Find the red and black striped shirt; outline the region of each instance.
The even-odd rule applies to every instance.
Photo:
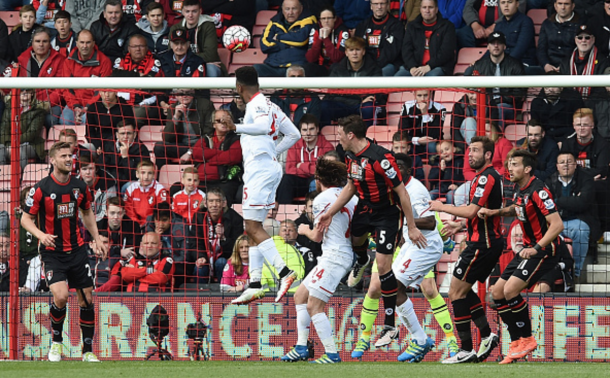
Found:
[[[33,216],[39,215],[38,221],[39,227],[43,233],[57,236],[54,242],[57,248],[45,247],[45,251],[52,251],[69,253],[84,245],[83,236],[78,225],[78,209],[87,210],[91,209],[92,197],[91,192],[83,181],[70,175],[67,183],[60,183],[52,173],[39,182],[31,189],[25,202],[24,211]]]
[[[469,203],[490,209],[501,209],[503,202],[503,192],[502,179],[498,172],[490,164],[474,177],[472,181],[469,196]],[[474,243],[484,243],[487,248],[491,248],[491,242],[502,238],[500,222],[500,217],[490,217],[483,219],[476,216],[467,220],[468,241]]]
[[[366,205],[372,209],[378,209],[396,205],[400,205],[398,196],[392,189],[402,183],[402,178],[398,166],[392,153],[383,147],[373,144],[369,141],[366,147],[357,154],[350,152],[346,152],[346,161],[348,172],[348,178],[352,180],[357,190],[357,194],[362,205]]]
[[[532,176],[529,182],[522,188],[517,188],[514,197],[514,204],[517,217],[523,231],[523,242],[525,247],[533,247],[537,242],[541,240],[548,230],[548,224],[546,218],[549,214],[555,213],[557,209],[550,191],[543,182],[537,178]],[[559,241],[557,237],[553,242],[546,247],[544,251],[551,255],[555,256]]]

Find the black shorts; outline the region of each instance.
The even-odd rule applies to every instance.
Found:
[[[393,255],[402,229],[402,211],[396,206],[392,206],[382,209],[374,210],[365,205],[359,203],[355,211],[352,222],[352,236],[359,237],[368,234],[375,234],[376,252],[386,255]]]
[[[487,248],[486,246],[479,243],[467,243],[466,247],[462,252],[455,265],[453,272],[453,276],[462,281],[473,284],[477,281],[483,282],[487,279],[497,263],[504,249],[504,244],[503,240],[499,239],[491,242],[491,248]]]
[[[69,288],[79,289],[93,287],[92,272],[91,274],[92,267],[90,266],[88,254],[85,245],[69,253],[71,254],[50,252],[41,252],[41,258],[43,263],[43,267],[47,284],[49,286],[57,282],[68,281]]]
[[[554,270],[559,261],[559,257],[548,255],[538,258],[523,259],[517,254],[507,266],[501,276],[502,279],[506,281],[512,276],[514,276],[526,282],[528,289],[532,287],[544,276]],[[560,245],[560,249],[562,246],[565,248],[566,245]]]

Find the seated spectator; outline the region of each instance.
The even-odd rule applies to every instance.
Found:
[[[181,179],[181,182],[183,189],[173,195],[171,204],[172,208],[172,212],[176,214],[188,224],[193,224],[196,216],[200,208],[203,207],[203,203],[205,198],[205,193],[198,188],[200,180],[198,171],[192,167],[188,167],[184,169]]]
[[[137,223],[141,226],[145,225],[147,217],[153,214],[153,209],[155,209],[159,203],[165,202],[169,202],[169,196],[167,191],[158,181],[154,179],[156,171],[154,166],[149,160],[143,160],[138,163],[136,173],[138,181],[131,182],[126,188],[124,197],[125,205],[125,211],[128,217]]]
[[[120,258],[119,246],[111,245],[108,232],[105,230],[99,230],[100,239],[105,245],[108,251],[107,258],[101,258],[96,256],[94,252],[97,249],[95,240],[89,243],[88,253],[89,263],[95,292],[108,292],[121,291],[122,285],[122,279],[119,273],[122,267],[121,263],[125,261]]]
[[[123,6],[120,0],[106,0],[102,14],[100,14],[99,20],[92,23],[90,30],[100,51],[102,51],[113,63],[117,59],[123,57],[127,51],[126,43],[132,35],[137,34],[139,30],[135,25],[134,21],[129,19],[123,12]]]
[[[96,222],[101,221],[106,215],[107,206],[106,204],[108,199],[118,195],[117,180],[102,168],[100,167],[96,167],[95,159],[89,155],[84,155],[79,158],[80,169],[78,177],[87,184],[93,195],[93,212],[95,216]]]
[[[290,116],[294,124],[298,124],[301,118],[306,114],[310,114],[316,117],[320,117],[321,107],[321,102],[318,94],[310,92],[306,89],[283,89],[275,92],[271,95],[270,100],[279,106],[285,114]],[[299,65],[292,65],[286,69],[286,77],[305,77],[305,69]]]
[[[233,253],[225,265],[220,283],[220,290],[224,293],[240,293],[248,286],[249,280],[249,272],[248,270],[249,258],[250,238],[245,234],[238,237],[233,248]]]
[[[319,23],[314,26],[311,32],[309,40],[309,46],[306,55],[307,60],[310,64],[311,71],[311,76],[328,76],[331,65],[340,61],[345,55],[345,42],[349,37],[349,32],[346,26],[343,24],[341,19],[336,17],[335,9],[331,6],[326,6],[321,11],[319,17]]]
[[[322,101],[321,108],[320,123],[323,125],[328,125],[342,117],[353,114],[361,114],[368,126],[374,125],[376,118],[377,110],[380,106],[384,106],[387,99],[386,95],[355,95],[326,95]],[[330,77],[355,77],[382,76],[381,68],[378,66],[373,57],[366,54],[366,41],[360,37],[351,37],[345,42],[346,56],[340,62],[333,65],[330,72]]]
[[[10,54],[11,54],[9,41],[8,37],[9,33],[8,32],[8,28],[5,22],[0,18],[0,62],[5,61],[6,63],[10,63]],[[6,65],[1,68],[3,73]]]
[[[465,0],[439,0],[437,1],[439,12],[442,16],[453,24],[455,29],[456,30],[464,26],[463,12],[467,1]]]
[[[159,2],[163,7],[165,17],[170,27],[183,20],[183,15],[181,11],[183,5],[183,1],[170,1],[164,0]]]
[[[365,40],[367,45],[366,50],[367,55],[373,58],[382,71],[382,76],[393,76],[402,62],[400,51],[403,45],[404,29],[403,24],[389,13],[389,0],[373,0],[369,3],[373,12],[372,16],[358,24],[354,36],[361,37]]]
[[[160,292],[165,291],[174,274],[173,260],[162,250],[159,235],[153,232],[147,232],[143,237],[140,249],[140,255],[145,259],[139,260],[134,257],[121,269],[121,275],[126,286],[125,291],[130,292]]]
[[[199,140],[192,148],[192,161],[197,165],[199,174],[205,180],[200,184],[208,188],[217,187],[226,195],[229,204],[234,203],[239,195],[240,180],[243,173],[242,160],[242,152],[240,142],[240,136],[233,131],[228,130],[225,123],[221,122],[223,117],[231,117],[231,114],[225,110],[217,110],[212,113],[213,126],[214,130],[213,135],[207,135]]]
[[[11,272],[10,263],[10,237],[3,233],[0,236],[0,292],[9,292],[10,286],[10,270]],[[24,286],[27,278],[27,270],[25,274],[19,274],[19,285],[20,287]]]
[[[199,0],[183,0],[182,7],[183,20],[177,23],[171,27],[170,33],[178,29],[184,28],[186,31],[186,36],[187,40],[190,44],[190,48],[193,53],[201,57],[205,61],[206,67],[206,76],[211,77],[227,76],[227,69],[221,61],[218,52],[218,41],[213,17],[201,14],[201,4]]]
[[[51,48],[50,40],[51,38],[49,30],[43,27],[37,27],[32,33],[31,47],[27,48],[17,59],[18,64],[12,66],[10,76],[17,77],[62,77],[67,75],[63,70],[65,62],[65,58],[60,54]],[[45,127],[48,129],[59,122],[59,117],[61,113],[61,90],[55,89],[42,89],[36,91],[36,99],[41,102],[44,102],[44,106],[47,111],[45,118]],[[8,74],[8,70],[4,74]]]
[[[128,45],[128,51],[124,58],[115,60],[114,68],[120,70],[134,73],[134,77],[160,77],[164,76],[160,61],[154,58],[153,54],[149,51],[145,37],[140,34],[134,34],[129,38]],[[132,92],[121,92],[121,96],[125,98],[126,102],[134,107],[133,112],[136,118],[138,128],[144,125],[153,125],[163,124],[163,118],[161,112],[160,100],[166,100],[165,96],[158,97],[157,95],[151,94],[145,94],[139,91]]]
[[[41,135],[44,125],[45,118],[48,112],[43,103],[39,102],[36,98],[36,92],[32,89],[23,89],[20,94],[19,119],[18,124],[21,142],[19,156],[22,169],[28,164],[29,159],[43,160],[46,155],[45,148],[45,141]],[[11,118],[12,111],[9,109],[3,113],[0,128],[0,164],[6,164],[6,162],[11,160],[11,134],[13,133],[12,116]]]
[[[218,188],[208,188],[206,195],[206,201],[207,211],[203,218],[203,226],[204,234],[207,239],[208,247],[207,249],[210,263],[214,270],[214,276],[217,280],[221,279],[223,270],[232,253],[234,245],[238,237],[244,233],[243,218],[234,210],[226,206],[227,202],[226,197],[224,192]]]
[[[36,24],[36,11],[32,5],[24,5],[19,11],[20,24],[14,27],[8,37],[9,51],[8,60],[17,61],[20,55],[31,46],[32,34],[34,30],[40,25]]]
[[[456,148],[461,149],[461,151],[465,151],[470,141],[477,133],[477,101],[478,93],[470,88],[471,91],[467,93],[454,104],[451,119],[451,138]]]
[[[36,23],[40,25],[51,29],[54,28],[54,16],[60,11],[65,9],[66,4],[65,0],[32,0],[31,4],[36,10]]]
[[[257,71],[259,76],[264,77],[284,77],[286,73],[286,68],[293,64],[303,65],[307,64],[306,54],[310,32],[316,23],[316,17],[312,15],[306,10],[304,11],[300,0],[284,0],[282,4],[281,12],[272,18],[266,28],[261,39],[261,49],[263,53],[268,55],[263,64],[255,64],[254,67]]]
[[[165,13],[161,4],[157,2],[152,2],[146,7],[145,11],[146,17],[142,17],[137,23],[136,26],[140,29],[142,34],[145,38],[149,51],[156,57],[163,53],[167,52],[169,48],[169,38],[170,28],[167,21],[165,19]]]
[[[537,64],[535,38],[535,30],[533,22],[526,14],[519,11],[519,0],[500,0],[499,3],[501,12],[504,17],[497,22],[494,31],[503,33],[506,37],[506,54],[519,61],[524,65],[525,74],[532,75],[542,74],[543,70]]]
[[[488,38],[488,53],[474,63],[471,70],[466,70],[465,75],[484,76],[516,76],[525,74],[524,67],[521,61],[514,58],[506,53],[506,36],[501,32],[494,32]],[[524,98],[527,91],[523,88],[501,88],[495,87],[487,90],[490,105],[498,108],[500,119],[498,120],[501,130],[503,130],[507,122],[514,122],[516,109],[522,109]]]
[[[404,102],[401,110],[398,129],[408,133],[414,146],[414,155],[420,155],[424,158],[429,154],[436,154],[436,143],[442,139],[442,132],[445,116],[445,108],[442,104],[432,101],[432,95],[431,90],[415,90],[414,95],[415,99]]]
[[[499,8],[499,1],[486,1],[468,0],[465,4],[462,16],[466,25],[456,31],[458,45],[458,49],[465,47],[472,47],[483,46],[487,40],[490,34],[492,34],[495,28],[496,22],[502,14]]]
[[[176,95],[178,102],[172,105],[168,112],[166,125],[163,131],[163,142],[159,142],[155,144],[154,151],[156,159],[156,164],[160,168],[168,162],[167,158],[180,159],[180,162],[185,163],[192,161],[192,149],[195,145],[203,136],[212,134],[213,128],[211,122],[214,106],[212,102],[205,98],[194,98],[195,91],[187,89],[181,89]]]
[[[576,47],[571,55],[567,57],[561,62],[560,73],[564,75],[597,75],[602,73],[608,65],[607,57],[600,54],[595,44],[595,38],[590,27],[586,25],[581,25],[576,34],[575,39]],[[577,89],[585,100],[590,93],[591,87],[577,87]]]
[[[372,7],[369,0],[335,0],[334,5],[337,17],[340,18],[348,29],[352,36],[358,24],[368,18],[372,16]]]
[[[159,235],[162,249],[176,262],[176,257],[180,261],[184,261],[183,259],[184,255],[176,256],[173,250],[173,227],[174,219],[170,204],[167,202],[159,202],[153,209],[151,215],[147,216],[144,228],[144,232],[154,232]]]
[[[272,237],[279,254],[286,266],[297,274],[297,278],[292,285],[288,292],[294,293],[305,276],[305,270],[303,258],[296,246],[297,231],[295,222],[291,220],[286,220],[280,223],[280,228],[279,235]],[[279,275],[274,266],[269,264],[264,264],[262,272],[262,277],[261,284],[268,289],[275,289],[279,278]]]
[[[596,36],[595,44],[598,49],[598,53],[600,56],[607,57],[610,53],[610,35],[607,31],[610,26],[610,3],[603,3],[603,11],[597,11],[592,14],[588,20],[587,24],[591,29],[591,34]]]
[[[93,36],[89,30],[83,30],[77,34],[77,48],[72,51],[68,59],[66,59],[63,70],[72,77],[106,77],[111,75],[112,71],[112,64],[108,57],[97,48]],[[85,124],[87,107],[96,101],[97,97],[97,92],[92,89],[72,89],[63,91],[64,100],[67,104],[62,113],[60,123],[64,125]]]
[[[51,47],[61,55],[67,58],[76,47],[76,39],[77,41],[76,32],[72,29],[71,14],[64,10],[59,10],[54,17],[54,28],[58,33],[51,38]]]
[[[413,156],[411,152],[411,138],[408,132],[404,131],[398,131],[393,134],[392,139],[392,147],[391,149],[394,154],[404,154],[412,156],[413,166],[411,171],[415,173],[412,176],[423,182],[425,178],[425,174],[423,168],[423,162],[421,156],[417,155]]]
[[[218,110],[224,110],[231,114],[231,116],[235,123],[242,123],[245,116],[246,104],[241,98],[238,94],[235,94],[233,99],[230,103],[226,103],[221,105]]]
[[[125,204],[122,198],[117,196],[108,198],[106,202],[106,216],[97,222],[98,230],[102,231],[106,231],[110,240],[110,244],[114,247],[118,247],[118,254],[109,253],[109,258],[116,258],[124,261],[128,261],[133,257],[137,256],[137,252],[142,237],[141,226],[126,216],[125,209]]]
[[[421,0],[390,0],[390,14],[396,18],[402,22],[400,23],[406,24],[416,19],[420,14],[420,8]]]
[[[283,175],[277,191],[277,201],[281,204],[292,204],[294,197],[301,197],[307,194],[309,191],[310,182],[315,179],[314,176],[317,159],[327,152],[333,150],[333,146],[328,142],[324,136],[319,133],[320,128],[316,117],[310,114],[306,114],[301,119],[298,125],[302,138],[289,148],[286,163],[286,173]]]
[[[312,269],[317,265],[317,260],[322,254],[321,242],[317,242],[310,239],[306,236],[298,233],[296,241],[302,248],[300,249],[304,261],[305,271],[304,275],[307,276]],[[313,206],[313,202],[318,192],[315,190],[310,192],[305,196],[305,206],[301,215],[297,218],[295,222],[297,230],[303,225],[307,226],[311,231],[314,227]],[[324,155],[320,158],[324,159],[326,155]]]
[[[438,155],[431,157],[429,162],[432,167],[428,179],[432,189],[430,193],[433,200],[437,199],[441,197],[446,197],[446,204],[454,204],[454,194],[456,189],[465,181],[463,176],[464,162],[464,157],[455,155],[455,148],[450,140],[443,140],[437,144]]]
[[[559,149],[556,142],[550,138],[546,137],[545,130],[538,120],[531,118],[526,125],[526,137],[518,140],[516,144],[518,148],[526,149],[536,155],[537,159],[537,165],[532,174],[534,176],[543,181],[555,173],[556,167],[557,156],[559,153]]]
[[[531,118],[539,120],[546,131],[547,136],[556,142],[560,142],[568,136],[573,133],[572,120],[572,116],[576,110],[585,107],[581,94],[572,88],[550,87],[544,87],[536,98],[532,100],[530,111]],[[610,138],[610,127],[607,134]],[[591,99],[596,98],[591,95]]]
[[[48,291],[45,280],[43,280],[42,263],[40,255],[38,255],[29,261],[23,266],[27,272],[27,277],[24,285],[19,287],[19,294],[28,294],[36,292]],[[22,264],[20,261],[20,274],[21,276]]]
[[[87,1],[66,1],[65,9],[72,17],[72,26],[75,32],[79,33],[82,30],[90,30],[93,23],[99,19],[99,15],[103,13],[105,6],[105,1],[101,0],[91,0]]]
[[[589,247],[590,235],[599,234],[597,214],[595,207],[595,191],[593,177],[577,165],[577,159],[573,152],[561,152],[556,159],[557,171],[546,180],[546,184],[552,195],[564,225],[563,236],[572,239],[574,262],[574,279],[578,284]]]
[[[116,129],[115,136],[115,142],[104,147],[104,151],[98,148],[98,158],[103,164],[104,168],[117,179],[123,194],[125,185],[131,181],[137,180],[136,168],[141,161],[145,159],[149,159],[150,153],[145,145],[136,140],[136,134],[135,127],[131,124],[119,122]]]
[[[545,72],[559,72],[561,63],[575,48],[574,38],[577,30],[582,23],[581,16],[574,12],[575,5],[573,0],[554,0],[554,7],[555,13],[543,22],[541,26],[537,46],[537,54],[538,62]]]
[[[402,46],[402,65],[395,76],[437,76],[452,75],[456,57],[456,38],[454,25],[440,14],[436,0],[421,0],[420,15],[413,21],[408,23]]]
[[[511,142],[507,139],[504,136],[495,122],[487,119],[485,124],[486,136],[494,142],[494,153],[492,159],[492,165],[497,170],[500,175],[505,175],[507,172],[505,162],[507,160],[509,152],[514,148]],[[466,164],[464,168],[464,178],[468,181],[472,180],[476,174],[474,169],[470,167],[470,164]],[[464,156],[469,158],[470,154],[469,149],[467,149]]]
[[[86,115],[86,134],[92,144],[97,148],[107,149],[108,145],[112,145],[114,141],[113,135],[117,128],[119,123],[135,125],[135,121],[133,109],[124,99],[118,96],[116,90],[99,90],[99,99],[89,106]],[[114,72],[111,76],[113,78]]]
[[[257,1],[245,0],[233,0],[229,1],[223,0],[207,0],[202,3],[203,13],[213,17],[216,30],[216,34],[219,41],[222,41],[222,37],[227,28],[234,25],[239,25],[245,27],[251,34],[255,23],[257,14],[256,7]],[[219,48],[223,47],[220,43]]]

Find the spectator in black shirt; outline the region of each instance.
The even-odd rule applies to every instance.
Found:
[[[532,175],[543,181],[544,181],[556,171],[556,158],[559,153],[559,149],[556,142],[550,138],[546,137],[545,129],[536,119],[532,118],[527,122],[526,129],[527,136],[517,141],[517,147],[526,149],[537,157],[537,164],[532,173]]]
[[[547,136],[556,142],[562,141],[574,131],[572,124],[572,116],[576,110],[585,107],[581,94],[572,88],[550,87],[544,87],[536,98],[531,102],[530,111],[531,118],[539,120],[540,124],[544,127]],[[610,131],[607,135],[610,136]]]
[[[113,137],[118,124],[121,122],[135,125],[135,121],[133,109],[124,99],[118,96],[116,91],[112,90],[103,91],[99,90],[99,99],[89,107],[86,116],[86,126],[88,139],[95,147],[105,149],[106,146],[113,143]]]

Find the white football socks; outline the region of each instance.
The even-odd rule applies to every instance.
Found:
[[[262,269],[264,261],[264,257],[256,246],[251,246],[249,249],[249,266],[250,282],[260,282],[262,277]]]
[[[411,334],[413,339],[415,339],[419,345],[423,345],[426,341],[427,337],[425,333],[418,320],[413,307],[412,301],[408,297],[407,301],[397,308],[401,322],[407,328]]]
[[[325,312],[321,312],[311,317],[311,319],[315,327],[317,333],[325,349],[325,353],[337,353],[336,346],[332,331],[330,322]]]
[[[306,346],[310,331],[311,318],[307,310],[307,304],[300,304],[296,305],[295,304],[297,316],[297,325],[298,337],[296,345],[302,346]]]
[[[269,238],[260,243],[258,247],[259,252],[263,255],[267,262],[273,265],[279,274],[283,269],[286,266],[283,260],[279,254],[277,249],[275,243],[272,238]]]

